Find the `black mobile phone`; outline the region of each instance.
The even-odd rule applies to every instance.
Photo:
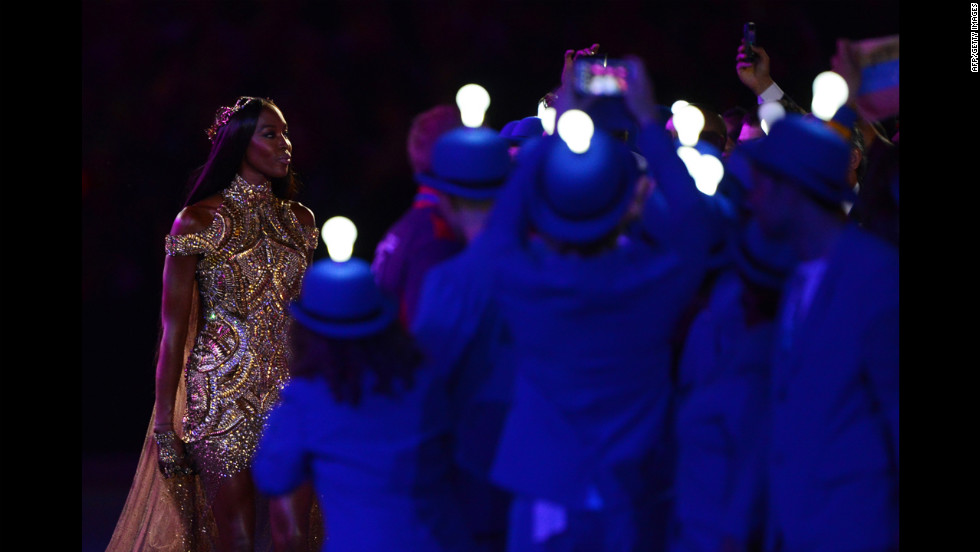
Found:
[[[743,27],[743,43],[745,46],[745,57],[747,62],[754,62],[758,57],[752,48],[752,47],[756,45],[756,26],[754,22],[746,22]]]
[[[627,78],[629,74],[629,70],[627,61],[599,56],[591,56],[577,58],[574,63],[574,80],[576,92],[584,96],[622,96],[627,89]]]

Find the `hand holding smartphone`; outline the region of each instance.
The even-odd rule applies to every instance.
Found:
[[[757,60],[758,56],[751,47],[756,46],[756,27],[754,22],[746,22],[743,27],[743,39],[745,58],[747,62],[753,63]]]
[[[629,65],[625,60],[613,59],[597,56],[590,56],[577,58],[574,63],[574,81],[575,91],[581,96],[622,96],[628,88]]]

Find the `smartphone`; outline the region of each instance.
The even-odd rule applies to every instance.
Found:
[[[756,27],[754,22],[746,22],[743,27],[743,43],[745,46],[745,59],[749,62],[755,62],[758,56],[751,48],[756,45]]]
[[[574,63],[574,80],[576,92],[584,96],[622,96],[626,91],[628,86],[629,66],[625,60],[613,59],[601,56],[592,56],[577,58]]]

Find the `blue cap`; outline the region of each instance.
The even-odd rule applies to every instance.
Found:
[[[511,168],[511,160],[508,141],[492,130],[484,127],[475,128],[461,127],[444,133],[433,146],[430,172],[415,175],[418,181],[444,193],[474,200],[491,199],[496,196]]]
[[[300,297],[290,305],[290,311],[297,322],[315,333],[329,337],[347,339],[363,337],[381,332],[393,322],[397,314],[397,302],[391,297],[384,294],[377,286],[368,264],[361,259],[353,258],[343,263],[325,259],[313,263],[308,269],[303,280]]]

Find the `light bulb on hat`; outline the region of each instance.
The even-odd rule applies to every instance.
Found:
[[[716,193],[719,184],[724,174],[724,167],[721,161],[713,155],[709,154],[701,154],[696,165],[695,171],[692,175],[695,180],[695,184],[698,190],[707,195],[712,196]]]
[[[547,107],[543,100],[538,103],[538,108],[537,115],[541,120],[544,130],[548,135],[552,135],[554,133],[555,129],[556,108],[552,107]]]
[[[702,112],[697,108],[692,105],[688,104],[679,107],[673,116],[673,124],[677,132],[679,141],[685,146],[693,146],[697,144],[700,133],[704,125],[704,117]]]
[[[677,149],[678,155],[688,168],[689,172],[692,172],[691,169],[697,162],[701,154],[694,147],[688,146],[682,146]]]
[[[682,146],[677,149],[678,155],[684,163],[693,179],[698,190],[707,195],[714,195],[724,174],[724,167],[718,158],[710,154],[702,154],[692,146]]]
[[[811,104],[811,110],[814,115],[825,121],[832,119],[840,107],[846,103],[849,92],[847,84],[843,77],[834,71],[826,71],[817,75],[812,84],[813,92],[813,98]]]
[[[760,121],[760,125],[762,129],[767,135],[775,122],[785,117],[785,110],[781,103],[777,101],[770,101],[759,106],[758,111],[758,117]]]
[[[586,152],[590,146],[592,137],[594,134],[594,124],[590,116],[581,110],[574,109],[564,112],[557,122],[557,131],[559,135],[572,152],[580,154]]]
[[[484,120],[485,114],[490,104],[490,97],[486,89],[479,85],[471,83],[460,88],[456,95],[456,103],[460,110],[462,122],[466,126],[472,128],[476,128],[481,126]]]
[[[322,227],[321,234],[322,238],[326,245],[330,258],[336,262],[344,262],[350,259],[352,255],[354,243],[357,237],[357,231],[353,222],[348,218],[341,216],[334,216],[326,221]]]
[[[676,114],[682,108],[691,104],[685,100],[676,100],[671,106],[671,113]]]

